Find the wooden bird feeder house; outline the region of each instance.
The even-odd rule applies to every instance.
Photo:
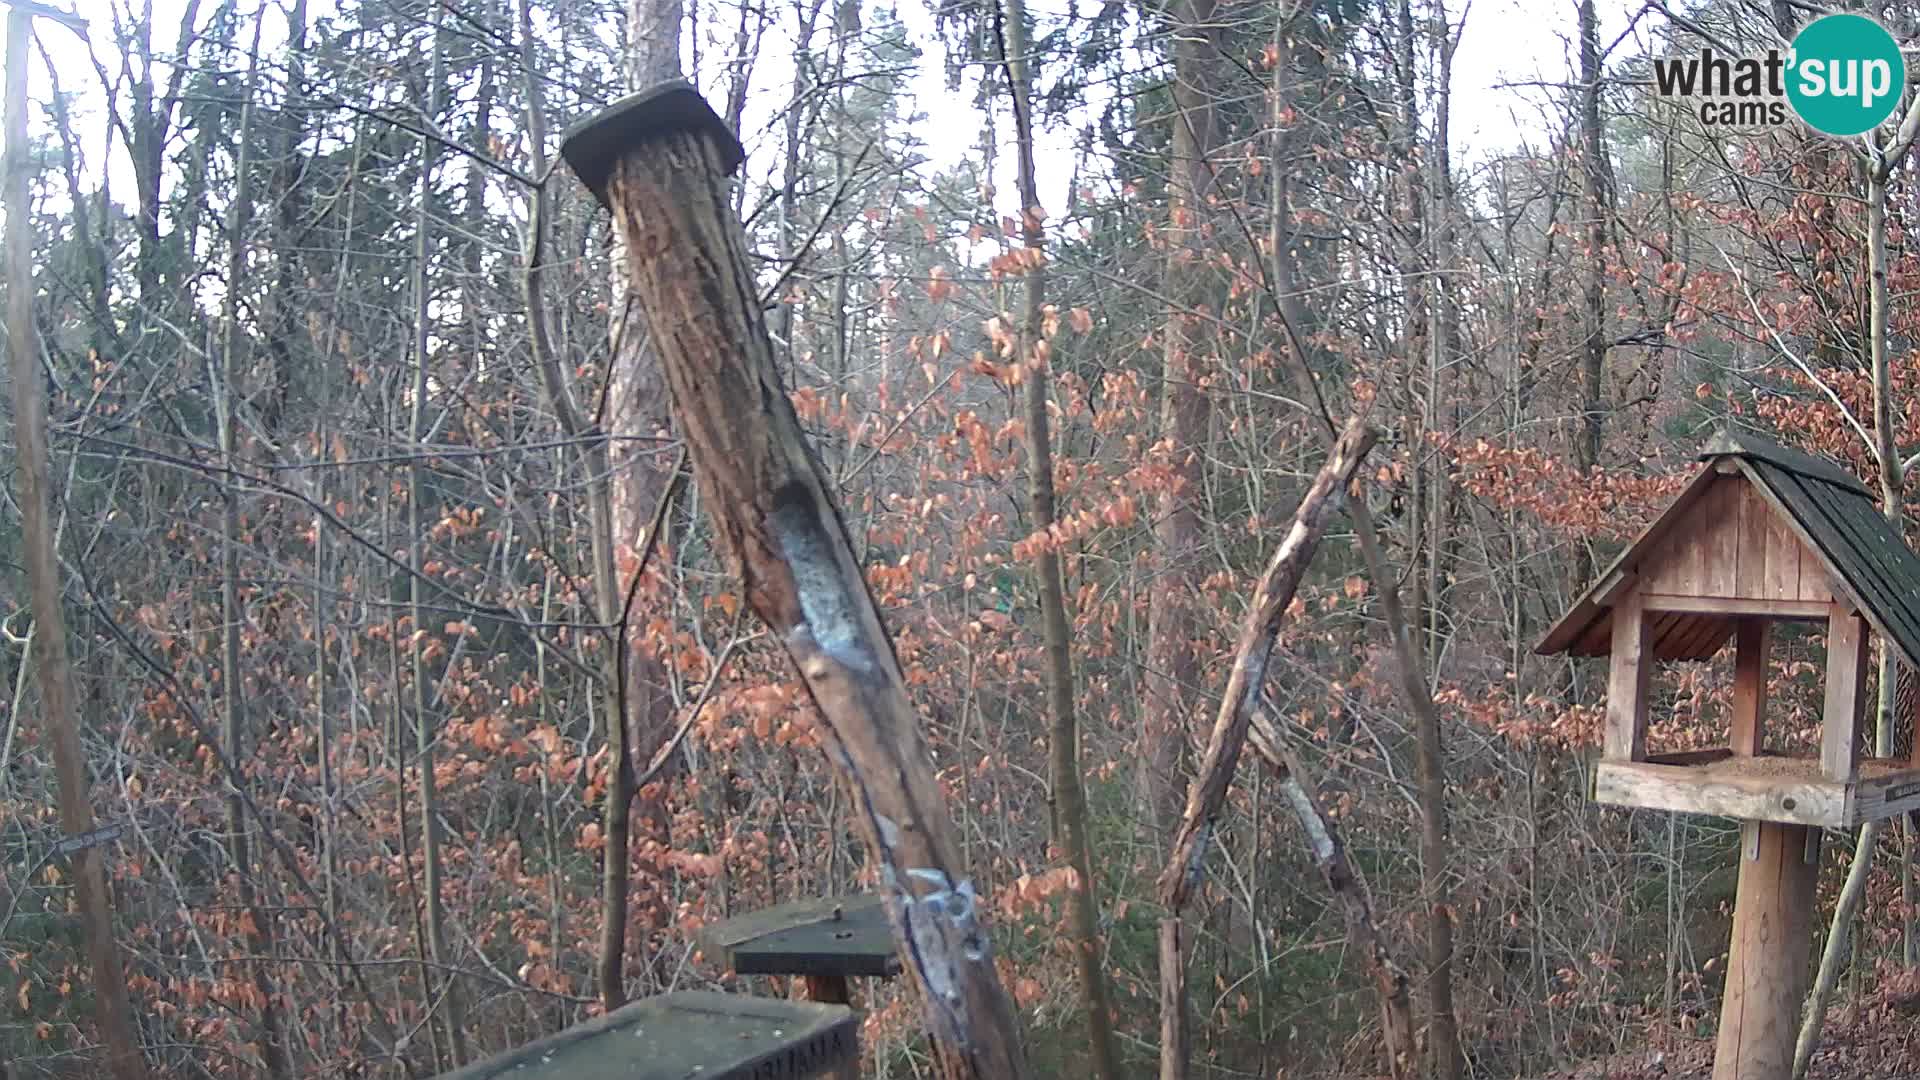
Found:
[[[1869,632],[1907,664],[1920,666],[1920,560],[1881,513],[1869,488],[1839,466],[1749,434],[1721,433],[1700,454],[1704,464],[1676,500],[1563,615],[1537,647],[1537,653],[1609,657],[1603,755],[1595,771],[1594,799],[1604,804],[1716,815],[1743,820],[1742,856],[1714,1080],[1788,1080],[1805,990],[1821,828],[1849,828],[1920,807],[1920,761],[1872,759],[1862,755]],[[1648,754],[1649,678],[1656,661],[1712,659],[1731,639],[1735,648],[1735,678],[1728,743],[1721,748],[1665,754]],[[1799,757],[1767,752],[1765,721],[1769,628],[1782,620],[1824,624],[1828,649],[1819,755]]]

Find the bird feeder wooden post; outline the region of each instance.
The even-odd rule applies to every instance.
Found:
[[[1869,488],[1835,464],[1745,433],[1722,432],[1700,455],[1705,463],[1680,495],[1548,632],[1536,652],[1607,657],[1610,664],[1602,757],[1595,771],[1594,800],[1611,805],[1717,815],[1742,820],[1740,869],[1713,1080],[1789,1080],[1808,974],[1821,828],[1848,829],[1920,807],[1920,758],[1882,761],[1861,755],[1869,633],[1911,666],[1920,662],[1920,560],[1878,510]],[[1649,753],[1650,675],[1658,660],[1707,660],[1734,641],[1735,682],[1726,746],[1675,753]],[[1828,647],[1819,753],[1801,758],[1767,750],[1765,703],[1771,626],[1784,620],[1823,624]]]
[[[745,157],[737,138],[690,85],[676,81],[624,98],[569,132],[561,153],[588,188],[609,208],[627,251],[631,287],[671,393],[672,410],[718,539],[743,580],[745,599],[787,651],[826,723],[821,742],[850,792],[902,964],[921,992],[939,1071],[945,1077],[1018,1080],[1029,1073],[1010,1002],[999,982],[984,912],[948,818],[948,798],[936,779],[921,724],[837,506],[833,485],[816,459],[776,369],[761,296],[726,180]]]

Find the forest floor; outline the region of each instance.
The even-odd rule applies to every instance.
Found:
[[[1910,988],[1891,988],[1867,997],[1856,1011],[1837,1007],[1830,1010],[1825,1031],[1810,1066],[1807,1080],[1920,1080],[1920,996]],[[1712,1072],[1713,1042],[1705,1039],[1681,1041],[1662,1050],[1637,1050],[1591,1060],[1540,1077],[1536,1080],[1709,1080]]]

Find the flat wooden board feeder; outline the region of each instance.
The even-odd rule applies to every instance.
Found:
[[[876,895],[797,900],[704,927],[698,937],[704,952],[736,975],[784,975],[804,977],[810,998],[845,1003],[849,977],[894,978],[902,970],[882,900]]]
[[[440,1080],[794,1080],[833,1075],[858,1061],[857,1019],[845,1006],[699,991],[681,991],[636,1001],[613,1012],[445,1076]]]
[[[1701,453],[1702,467],[1667,509],[1562,616],[1536,648],[1537,653],[1609,657],[1603,754],[1595,770],[1594,800],[1605,804],[1732,817],[1743,821],[1741,868],[1714,1080],[1788,1080],[1804,991],[1821,828],[1851,828],[1920,808],[1920,758],[1887,760],[1864,757],[1869,634],[1905,663],[1920,668],[1920,559],[1881,513],[1869,488],[1838,465],[1745,432],[1722,431]],[[1670,754],[1648,753],[1649,677],[1656,661],[1712,659],[1731,639],[1735,649],[1735,677],[1728,743],[1724,747]],[[1780,621],[1825,623],[1828,650],[1819,756],[1791,757],[1766,752],[1764,719],[1770,627]]]

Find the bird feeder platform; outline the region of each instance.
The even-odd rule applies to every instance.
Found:
[[[1920,759],[1886,760],[1864,756],[1869,635],[1904,664],[1920,668],[1920,560],[1876,504],[1872,490],[1839,465],[1745,433],[1722,432],[1700,454],[1704,464],[1675,501],[1564,614],[1537,647],[1539,653],[1609,658],[1603,752],[1595,771],[1594,800],[1606,804],[1742,819],[1742,857],[1715,1062],[1714,1080],[1789,1080],[1806,977],[1822,828],[1849,828],[1920,808]],[[1650,675],[1659,660],[1710,660],[1732,640],[1735,651],[1733,698],[1726,746],[1682,753],[1649,754]],[[1767,751],[1765,719],[1770,630],[1778,621],[1825,624],[1827,653],[1819,755],[1796,758]]]
[[[1594,800],[1603,804],[1797,824],[1836,829],[1850,829],[1920,807],[1920,773],[1906,760],[1860,758],[1857,778],[1843,782],[1825,777],[1819,758],[1764,754],[1744,757],[1723,746],[1708,750],[1649,755],[1643,762],[1601,760],[1595,772]]]
[[[682,991],[644,999],[582,1024],[442,1077],[446,1080],[802,1080],[834,1074],[858,1061],[857,1024],[853,1012],[842,1006],[699,991]]]
[[[790,975],[806,978],[809,998],[844,1003],[847,999],[846,980],[851,977],[893,978],[902,971],[882,901],[875,895],[795,901],[740,916],[703,928],[698,938],[704,952],[736,975]]]

